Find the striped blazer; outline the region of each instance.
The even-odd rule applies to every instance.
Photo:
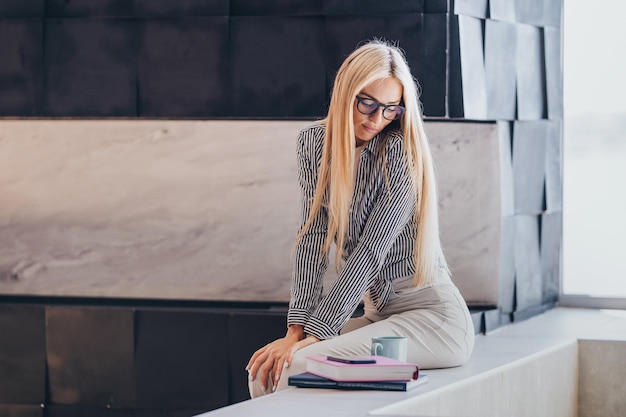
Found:
[[[342,267],[337,278],[329,290],[323,295],[323,279],[328,266],[328,257],[319,256],[327,235],[328,217],[327,209],[323,207],[295,248],[290,301],[287,323],[304,325],[305,334],[327,339],[336,336],[351,316],[368,290],[377,310],[383,309],[389,297],[392,279],[413,275],[415,271],[414,257],[415,229],[413,218],[416,206],[416,201],[406,160],[404,156],[402,133],[396,130],[384,130],[365,145],[361,152],[361,157],[355,176],[355,187],[350,214],[349,227]],[[319,123],[301,130],[297,142],[298,177],[301,190],[301,226],[308,219],[317,181],[326,127]]]

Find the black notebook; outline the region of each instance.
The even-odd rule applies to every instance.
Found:
[[[373,390],[396,391],[408,391],[427,382],[429,377],[425,374],[420,374],[418,380],[402,381],[336,381],[305,372],[300,374],[295,375],[288,377],[288,385],[303,388],[326,388],[335,389],[358,390]]]

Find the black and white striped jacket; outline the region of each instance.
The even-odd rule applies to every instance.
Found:
[[[306,233],[295,248],[290,305],[288,315],[288,324],[302,324],[306,334],[326,339],[336,336],[351,316],[368,290],[375,306],[379,311],[386,305],[392,286],[392,279],[413,275],[415,271],[414,257],[415,229],[413,218],[416,205],[416,201],[403,149],[403,138],[400,131],[382,131],[362,149],[361,158],[355,177],[355,191],[352,202],[348,234],[343,265],[335,282],[326,294],[322,296],[323,278],[328,266],[328,257],[320,257],[320,251],[327,234],[327,209],[323,206]],[[299,179],[302,195],[301,220],[303,225],[310,213],[310,203],[314,195],[321,158],[325,131],[325,125],[315,124],[300,132],[297,142],[297,152]]]

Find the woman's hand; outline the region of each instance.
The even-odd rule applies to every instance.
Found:
[[[291,325],[288,330],[286,336],[268,344],[254,353],[246,367],[252,380],[256,379],[258,371],[261,370],[261,384],[264,390],[268,388],[268,374],[272,371],[273,383],[272,391],[276,389],[284,367],[288,367],[291,362],[295,352],[304,347],[317,342],[321,340],[313,336],[304,337],[303,328],[299,325]]]

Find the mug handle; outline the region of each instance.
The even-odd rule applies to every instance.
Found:
[[[382,352],[383,348],[383,344],[379,343],[376,342],[372,344],[371,349],[371,354],[377,356],[379,356],[379,348]]]

